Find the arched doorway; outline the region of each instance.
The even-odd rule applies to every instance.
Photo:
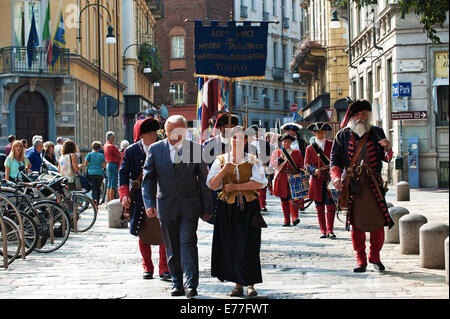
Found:
[[[33,135],[43,135],[44,141],[48,140],[48,109],[46,101],[42,95],[36,92],[25,92],[21,94],[16,103],[15,110],[16,138],[21,139],[26,138],[30,146]]]

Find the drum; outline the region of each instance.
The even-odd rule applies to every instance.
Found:
[[[300,173],[293,175],[289,175],[288,177],[288,181],[290,189],[291,194],[291,198],[293,201],[300,200],[308,196],[309,186],[309,174],[306,173],[302,171]]]

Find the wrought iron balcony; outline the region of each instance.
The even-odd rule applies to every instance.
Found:
[[[54,63],[47,64],[48,51],[44,48],[36,48],[32,49],[34,54],[30,66],[28,62],[28,51],[26,47],[5,47],[0,49],[0,73],[22,73],[29,74],[52,75],[70,75],[70,66],[69,49],[63,48],[64,49],[53,50],[53,56],[59,56]]]
[[[290,19],[286,17],[283,18],[282,27],[285,29],[289,29],[290,25]]]
[[[265,21],[269,21],[270,19],[270,13],[268,12],[263,12],[263,16],[262,20]]]
[[[147,4],[153,15],[156,19],[162,18],[164,15],[164,6],[163,1],[159,0],[146,0]]]

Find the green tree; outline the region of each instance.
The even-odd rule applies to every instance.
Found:
[[[412,11],[419,16],[420,22],[423,26],[424,30],[427,34],[428,38],[434,43],[441,43],[440,39],[437,35],[436,27],[441,27],[442,29],[447,18],[447,14],[449,11],[449,0],[398,0],[398,4],[400,8],[401,17],[403,20],[408,12]],[[349,3],[354,3],[359,7],[377,3],[377,0],[334,0],[334,6],[341,7]]]

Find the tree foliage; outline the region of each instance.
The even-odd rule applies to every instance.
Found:
[[[428,38],[434,43],[441,43],[440,39],[437,35],[436,27],[440,27],[442,28],[447,18],[447,14],[449,10],[449,0],[398,0],[398,5],[400,9],[401,18],[404,19],[408,12],[412,11],[419,16],[420,22],[423,26],[424,30],[427,34]],[[349,3],[354,3],[359,7],[377,3],[377,0],[339,0],[333,1],[335,6],[340,7],[344,6]],[[378,0],[379,1],[385,1],[383,0]]]

